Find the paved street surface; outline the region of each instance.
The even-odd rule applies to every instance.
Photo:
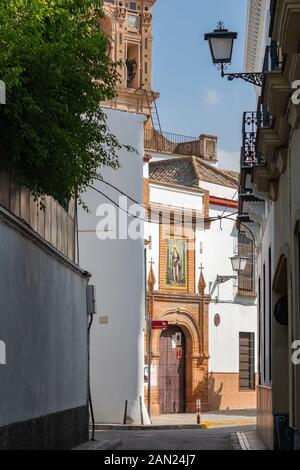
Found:
[[[233,426],[246,425],[256,425],[256,410],[242,410],[240,411],[224,411],[204,413],[201,414],[201,423],[206,424],[210,427],[222,426],[227,425]],[[178,414],[174,415],[162,415],[152,418],[152,424],[156,426],[157,425],[190,425],[197,424],[197,418],[195,414]]]
[[[230,433],[242,431],[255,431],[255,426],[228,427],[221,428],[204,430],[205,429],[159,430],[135,430],[98,431],[96,434],[96,439],[107,441],[116,441],[121,440],[123,445],[117,449],[122,451],[133,450],[231,450]]]

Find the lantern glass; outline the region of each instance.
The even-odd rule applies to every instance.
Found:
[[[243,256],[237,255],[239,256],[232,257],[231,259],[232,267],[235,272],[241,272],[245,270],[248,260],[248,258]]]
[[[213,61],[215,63],[226,63],[231,62],[233,46],[233,39],[231,38],[222,38],[216,37],[210,39],[210,45],[212,53]]]
[[[222,64],[227,63],[231,63],[234,41],[237,37],[237,33],[230,32],[222,26],[221,22],[219,28],[210,33],[205,34],[205,40],[208,40],[212,58],[214,64],[220,63]]]

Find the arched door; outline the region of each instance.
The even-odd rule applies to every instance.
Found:
[[[160,352],[159,375],[159,399],[160,413],[164,414],[185,413],[185,337],[183,332],[178,326],[171,326],[162,332],[160,339]]]

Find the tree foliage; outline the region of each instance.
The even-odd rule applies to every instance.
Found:
[[[36,195],[45,194],[51,195],[60,202],[75,195],[77,191],[83,191],[97,175],[97,169],[102,166],[118,167],[117,153],[121,146],[115,136],[109,132],[105,114],[100,107],[100,103],[115,96],[115,88],[118,76],[117,67],[107,56],[108,38],[99,28],[99,22],[103,15],[102,0],[6,0],[0,3],[0,79],[6,83],[7,95],[7,104],[0,106],[0,147],[1,163],[4,169],[11,172]]]

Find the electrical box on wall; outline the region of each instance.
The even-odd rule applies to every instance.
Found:
[[[89,316],[91,315],[95,315],[96,313],[96,289],[94,285],[88,285],[87,288],[87,312]]]

